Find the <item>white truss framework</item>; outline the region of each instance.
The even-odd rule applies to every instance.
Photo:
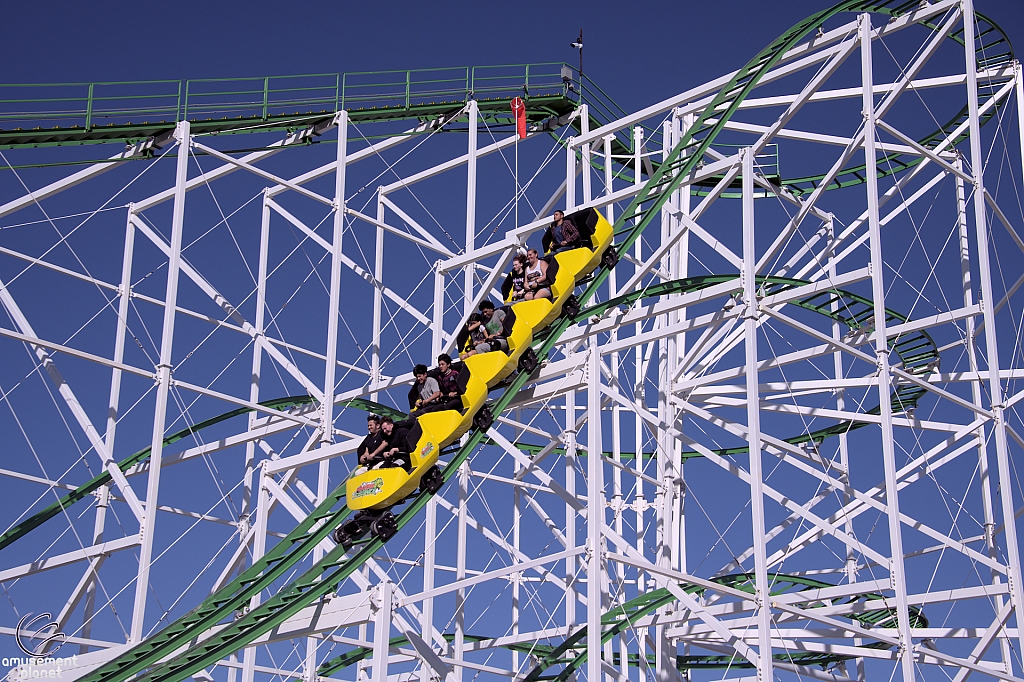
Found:
[[[1021,561],[1017,517],[1024,510],[1016,460],[1022,451],[1024,216],[1011,198],[1024,179],[1016,160],[1024,140],[1024,75],[1018,62],[978,65],[973,0],[942,0],[890,21],[871,14],[845,17],[780,59],[614,270],[591,304],[640,292],[577,322],[489,431],[489,438],[412,523],[331,594],[194,677],[239,682],[269,678],[371,680],[549,679],[564,671],[591,680],[968,679],[1024,680]],[[483,299],[493,299],[517,249],[536,245],[553,208],[599,210],[613,223],[731,75],[593,128],[586,103],[554,131],[535,125],[523,141],[472,100],[446,116],[379,140],[340,110],[318,146],[306,130],[242,156],[179,121],[173,135],[1,202],[4,224],[41,207],[56,216],[87,196],[108,198],[144,164],[158,180],[114,219],[90,217],[73,230],[54,217],[51,232],[27,240],[18,229],[0,231],[0,342],[7,364],[0,377],[5,440],[17,444],[0,475],[17,506],[5,513],[5,531],[103,470],[113,480],[3,550],[0,577],[7,601],[0,636],[13,644],[23,614],[45,611],[67,639],[56,655],[80,654],[62,676],[74,679],[150,637],[261,557],[346,478],[361,434],[360,399],[404,410],[412,365],[455,348],[458,331]],[[275,585],[277,591],[335,547],[327,539]],[[170,443],[166,436],[233,409],[236,416]],[[926,142],[926,118],[948,119],[963,113]],[[148,445],[149,456],[122,472],[116,462]],[[238,609],[254,609],[273,595],[265,590]],[[515,203],[530,219],[513,225]],[[518,153],[519,178],[504,163]],[[786,179],[817,172],[814,184]]]

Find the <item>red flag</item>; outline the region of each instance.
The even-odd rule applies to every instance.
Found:
[[[520,139],[524,139],[527,137],[526,116],[525,106],[521,98],[517,96],[511,101],[511,108],[516,120],[518,135]]]

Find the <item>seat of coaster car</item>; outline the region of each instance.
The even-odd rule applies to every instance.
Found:
[[[549,290],[555,281],[560,266],[556,257],[557,254],[547,254],[541,258],[547,265],[547,269],[545,274],[545,278]]]
[[[598,212],[592,208],[588,208],[573,213],[565,217],[573,222],[577,229],[585,243],[592,243],[593,236],[600,218]]]
[[[505,314],[502,324],[502,337],[508,339],[512,334],[513,327],[516,320],[516,314],[512,305],[505,305],[500,308]]]

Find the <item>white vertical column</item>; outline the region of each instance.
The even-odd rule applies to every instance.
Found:
[[[614,190],[613,186],[614,176],[613,167],[612,144],[615,138],[615,134],[608,134],[603,139],[603,151],[605,192],[606,196],[612,194]],[[609,223],[614,224],[614,204],[609,203],[605,208],[605,216]],[[609,274],[609,278],[614,277],[615,273],[613,268]],[[611,291],[611,295],[616,295],[614,286]]]
[[[1020,555],[1017,533],[1013,491],[1016,484],[1009,467],[1009,450],[1004,413],[1005,405],[1000,376],[999,357],[994,306],[996,301],[992,290],[987,218],[984,194],[984,172],[985,158],[982,151],[979,118],[974,6],[972,0],[962,0],[970,139],[971,171],[974,187],[973,200],[978,261],[986,347],[986,355],[995,441],[1001,505],[1006,543],[1006,552],[1009,584],[1018,622],[1021,618],[1021,609],[1024,605],[1024,588],[1021,584]],[[1024,628],[1018,627],[1018,642],[1024,651]],[[1021,92],[1018,78],[1018,98]]]
[[[116,364],[123,361],[132,286],[131,279],[134,246],[135,228],[132,221],[133,205],[129,204],[125,228],[125,234],[114,351],[113,359]],[[112,371],[111,386],[109,396],[107,425],[104,440],[107,451],[113,458],[116,429],[119,417],[119,398],[121,386],[122,371],[115,367]],[[105,516],[109,505],[110,485],[106,485],[98,489],[92,545],[101,544],[105,528]],[[83,614],[82,637],[88,640],[91,636],[92,619],[95,607],[96,585],[96,577],[93,573],[86,587]],[[87,653],[90,647],[84,643],[80,648],[80,653]]]
[[[677,546],[677,534],[675,528],[678,473],[674,456],[675,438],[665,430],[660,429],[657,438],[657,455],[658,479],[661,483],[658,508],[658,566],[667,569],[674,569]],[[675,410],[668,400],[671,387],[671,358],[676,350],[672,337],[660,338],[657,343],[658,365],[658,396],[657,411],[659,422],[675,426]],[[664,682],[674,679],[676,669],[673,647],[667,636],[667,629],[663,624],[656,627],[657,681]],[[671,198],[660,210],[660,240],[664,244],[670,237],[673,222],[672,211],[676,208]],[[662,162],[671,154],[673,134],[672,118],[662,124]],[[660,263],[661,270],[666,271],[671,267],[671,255],[666,255]],[[657,325],[664,328],[669,324],[670,318],[666,313],[657,318]],[[667,617],[674,609],[670,603],[661,609],[661,614]],[[637,155],[637,172],[642,168],[641,156]]]
[[[643,448],[644,425],[638,413],[634,418],[634,438],[636,453],[635,467],[638,473],[636,506],[637,504],[636,523],[637,528],[636,549],[645,554],[644,534],[646,530],[645,510],[647,505],[644,495],[644,485],[639,476],[645,469],[642,452]],[[646,409],[643,352],[641,345],[634,347],[634,395],[638,406]],[[632,131],[633,145],[634,186],[640,186],[642,182],[642,154],[644,135],[642,126],[635,126]],[[633,243],[634,254],[638,262],[642,262],[642,239],[638,239]],[[640,655],[640,669],[645,677],[649,673],[646,655]],[[638,592],[645,592],[645,576],[638,572]],[[658,491],[656,487],[654,491],[655,498],[654,509],[658,507]],[[634,225],[639,221],[638,217],[633,219]],[[655,641],[661,641],[657,636]]]
[[[157,367],[157,388],[143,523],[140,532],[142,539],[139,550],[139,561],[130,637],[130,641],[136,643],[142,640],[152,555],[158,499],[162,452],[168,395],[170,387],[173,339],[180,261],[188,165],[191,143],[189,121],[180,121],[174,134],[178,141],[176,180],[173,204],[170,247],[159,365]]]
[[[335,180],[334,212],[331,263],[331,278],[329,290],[329,303],[327,333],[326,360],[324,378],[324,401],[321,407],[321,442],[325,444],[333,443],[334,401],[340,300],[341,292],[340,281],[344,265],[342,261],[343,234],[345,222],[345,186],[347,147],[347,134],[348,114],[344,110],[336,113],[335,120],[338,131],[338,137]],[[377,335],[373,339],[375,354],[377,350]],[[321,465],[324,478],[326,473]]]
[[[380,341],[382,325],[383,291],[383,272],[384,230],[380,226],[385,220],[385,207],[382,197],[383,188],[378,186],[377,197],[378,195],[376,217],[377,221],[376,232],[374,271],[374,279],[382,285],[374,287],[372,327],[371,384],[376,386],[380,381],[380,362],[381,354]],[[380,396],[376,390],[370,393],[370,400],[378,401]]]
[[[523,582],[523,572],[519,571],[514,573],[510,576],[512,581],[512,602],[511,607],[512,627],[511,636],[516,639],[520,633],[520,614],[521,586]],[[513,486],[513,518],[512,545],[517,554],[521,548],[521,542],[522,494],[519,486]],[[512,650],[511,655],[512,661],[511,670],[518,672],[520,664],[520,655],[518,651]],[[516,460],[513,464],[513,478],[518,481],[522,470],[521,464]],[[519,420],[521,411],[516,409],[515,419]],[[517,429],[517,441],[520,433]]]
[[[614,467],[611,498],[614,517],[614,530],[621,538],[624,533],[624,514],[626,506],[623,491],[623,483],[622,468]],[[622,461],[621,446],[621,422],[622,406],[614,402],[611,408],[611,455],[613,460],[621,465]],[[605,195],[610,195],[613,190],[613,161],[611,148],[615,135],[608,135],[603,138],[603,155]],[[617,642],[619,653],[619,672],[624,679],[629,679],[628,640],[627,633],[624,629]],[[611,377],[609,384],[616,390],[621,390],[621,376],[620,355],[617,351],[609,355],[609,365]],[[625,588],[626,570],[624,565],[617,563],[615,577],[620,588],[616,603],[621,604],[628,599]],[[608,284],[610,296],[614,296],[617,290],[616,272],[614,268],[609,272]],[[612,203],[605,207],[606,217],[610,223],[614,224],[614,211]],[[614,341],[618,339],[617,329],[610,332],[609,340]],[[611,655],[606,660],[611,661]]]
[[[472,252],[475,248],[475,223],[477,183],[477,153],[478,105],[475,99],[469,101],[468,121],[467,198],[466,209],[466,226],[465,249],[467,254]],[[473,279],[475,275],[475,266],[472,262],[465,266],[464,295],[464,314],[468,315],[471,311],[474,298],[473,291]]]
[[[642,346],[638,344],[634,349],[634,365],[635,379],[634,390],[635,398],[640,407],[646,408],[644,362]],[[638,125],[633,128],[633,146],[634,186],[640,186],[642,182],[642,153],[644,142],[644,129]],[[645,531],[644,509],[646,505],[643,495],[643,484],[638,480],[638,492],[637,505],[639,510],[637,514],[637,550],[644,554],[643,535]],[[634,415],[634,434],[637,453],[636,468],[639,473],[645,470],[641,452],[643,448],[644,425],[639,415]],[[642,251],[643,239],[639,238],[633,244],[634,256],[639,264],[643,262]],[[654,515],[660,514],[659,489],[654,487]],[[644,575],[638,575],[638,592],[644,590]],[[655,533],[660,532],[659,520],[655,517]],[[646,656],[640,656],[643,667],[647,666]],[[634,224],[639,223],[639,217],[633,217]],[[656,642],[661,642],[661,637],[655,637]],[[661,648],[659,643],[656,647],[660,653]],[[658,665],[659,672],[664,666]]]
[[[257,491],[257,499],[256,516],[252,551],[253,563],[265,555],[266,547],[267,529],[270,504],[270,493],[264,478],[268,475],[262,465],[269,460],[264,460],[259,468],[259,479]],[[242,682],[253,682],[255,671],[256,647],[248,647],[243,654]],[[259,606],[261,594],[257,593],[250,598],[248,609],[252,610]]]
[[[575,137],[570,137],[567,142],[566,147],[566,174],[565,197],[565,204],[564,213],[568,213],[574,210],[576,203],[576,162]]]
[[[871,277],[874,312],[875,343],[881,423],[882,452],[884,461],[887,516],[890,539],[890,574],[896,596],[900,648],[899,652],[904,682],[913,682],[915,676],[909,617],[896,472],[891,400],[891,381],[886,323],[884,276],[878,202],[875,108],[873,98],[872,48],[870,14],[860,14],[861,63],[862,71],[862,103],[865,129],[864,146],[866,168]]]
[[[675,524],[677,547],[675,558],[675,570],[687,572],[685,509],[686,491],[682,453],[682,441],[675,439],[674,461],[678,472],[677,517]],[[673,279],[688,278],[689,230],[685,230],[671,251],[671,275]],[[670,358],[670,376],[676,376],[678,368],[686,353],[686,333],[680,333],[672,337],[675,352]],[[688,216],[691,212],[691,197],[689,185],[684,185],[676,191],[673,204],[679,212]],[[681,124],[688,128],[692,125],[697,116],[689,113],[683,120],[678,116],[673,116],[673,129],[672,148],[679,144],[682,137]],[[670,323],[675,324],[687,321],[687,311],[685,307],[670,314]],[[677,409],[675,413],[675,427],[682,433],[684,425],[681,419],[681,411]],[[681,219],[675,218],[672,224],[674,231],[682,230]]]
[[[576,415],[576,391],[569,391],[565,398],[565,431],[564,435],[565,451],[565,462],[564,466],[565,478],[564,486],[570,497],[575,498],[576,492],[577,434],[575,427]],[[566,603],[565,625],[570,628],[578,622],[576,616],[577,602],[576,580],[577,554],[565,559]],[[566,549],[576,548],[576,511],[568,502],[565,506],[565,525]],[[566,357],[572,357],[571,349],[567,348]]]
[[[264,335],[266,303],[266,285],[268,265],[271,211],[265,192],[262,208],[256,298],[256,309],[254,317],[254,328],[258,338]],[[243,544],[248,533],[249,517],[252,512],[252,486],[254,471],[256,441],[248,441],[246,445],[245,465],[246,469],[244,482],[242,510],[240,521],[240,537]],[[258,402],[260,394],[260,383],[263,347],[258,343],[254,343],[251,370],[251,379],[249,401]],[[248,414],[248,430],[254,430],[259,414],[254,411]]]
[[[758,354],[758,305],[757,296],[753,180],[754,168],[753,149],[747,148],[741,151],[742,167],[742,213],[743,243],[744,329],[746,393],[752,528],[755,571],[755,594],[758,641],[758,679],[762,682],[771,682],[773,678],[773,665],[771,641],[770,584],[767,573],[762,460],[762,444],[759,417]]]
[[[1013,66],[1015,77],[1015,92],[1017,104],[1018,124],[1018,137],[1020,150],[1024,150],[1024,69],[1019,61],[1014,60]],[[1024,170],[1024,153],[1021,153],[1022,170]]]
[[[581,156],[583,183],[583,204],[589,203],[592,199],[591,150],[591,144],[588,142],[581,145]],[[581,135],[585,135],[589,133],[589,107],[585,104],[580,107],[580,113]]]
[[[467,523],[468,486],[470,471],[470,466],[468,462],[463,462],[458,471],[458,495],[456,581],[460,581],[466,579],[467,560],[468,532]],[[465,616],[466,593],[465,588],[461,588],[456,591],[455,600],[455,621],[454,654],[456,661],[462,661],[464,656]],[[463,668],[460,664],[454,668],[455,682],[461,682],[463,678]]]
[[[444,314],[444,292],[445,274],[440,270],[441,261],[439,260],[434,263],[433,269],[434,271],[433,309],[431,335],[431,358],[436,357],[441,353],[442,345],[442,334]]]
[[[848,434],[844,431],[838,435],[839,456],[842,473],[839,478],[846,484],[850,484],[850,463],[848,441]],[[846,557],[844,574],[849,583],[858,582],[857,553],[851,545],[846,544]],[[849,659],[847,664],[848,676],[857,680],[864,680],[864,657]],[[842,352],[837,350],[833,355],[833,368],[835,379],[840,382],[845,376]],[[834,248],[829,247],[827,251],[828,255],[828,276],[831,281],[837,274]],[[841,387],[835,390],[837,410],[845,410],[845,390]],[[833,217],[831,213],[825,225],[829,245],[835,238]],[[855,526],[852,518],[847,518],[844,522],[844,531],[851,537],[855,537]],[[838,341],[843,335],[840,322],[834,320],[832,324],[832,337]],[[832,303],[830,309],[834,313],[839,312],[843,304],[837,300]],[[849,493],[843,492],[843,504],[848,505],[852,498]],[[860,638],[854,638],[855,645],[860,646],[864,641]]]
[[[321,640],[317,637],[306,636],[306,654],[304,670],[304,679],[308,682],[318,682],[317,669],[317,650]],[[329,458],[319,461],[315,504],[318,508],[325,500],[329,491],[329,479],[330,463]],[[320,561],[325,556],[323,545],[319,544],[313,548],[312,559],[314,564]],[[321,528],[324,521],[318,524]]]
[[[113,359],[116,364],[123,362],[132,287],[131,278],[134,247],[135,228],[132,221],[133,207],[129,205],[128,216],[126,220],[121,279],[118,307],[118,316],[115,335],[115,343]],[[113,456],[113,451],[116,429],[119,417],[119,398],[121,386],[122,371],[114,367],[112,374],[110,393],[109,397],[107,426],[105,436],[105,443],[108,452]]]
[[[386,581],[378,585],[376,592],[376,611],[374,617],[374,631],[372,661],[372,682],[387,682],[388,677],[387,672],[388,667],[389,639],[393,602],[393,594],[394,588],[392,582]],[[457,671],[461,666],[455,668]]]
[[[995,511],[992,497],[988,442],[985,427],[981,425],[976,432],[978,443],[978,477],[982,499],[985,541],[988,554],[993,560],[999,561],[999,550],[996,539]],[[954,176],[956,191],[963,297],[965,307],[974,306],[974,294],[972,281],[965,181],[960,176]],[[965,342],[970,371],[978,374],[975,317],[969,316],[964,320],[966,333]],[[979,407],[983,406],[982,380],[980,376],[971,382],[972,402]],[[1006,637],[1000,637],[999,642],[1005,672],[1011,672],[1009,643]],[[1002,593],[993,596],[995,613],[1000,612],[1004,604]],[[1002,574],[992,568],[991,573],[993,585],[1002,584]],[[964,170],[962,161],[959,157],[952,162],[958,170]]]
[[[423,589],[426,593],[434,588],[436,580],[436,575],[437,507],[436,498],[432,497],[425,506],[423,568]],[[428,598],[423,600],[421,612],[421,636],[429,646],[433,644],[433,598]],[[427,666],[421,666],[420,682],[431,682],[433,678]]]
[[[605,518],[605,500],[603,490],[603,461],[600,356],[596,335],[590,337],[588,366],[588,416],[587,433],[588,497],[587,520],[588,535],[587,546],[587,649],[588,655],[587,662],[589,682],[599,682],[602,678],[601,618],[604,606],[602,596],[603,525]]]
[[[265,334],[266,290],[268,267],[271,211],[265,188],[261,216],[260,245],[257,280],[256,310],[253,323],[258,338]],[[256,441],[246,442],[245,468],[242,508],[239,525],[239,534],[240,544],[245,545],[251,525],[250,518],[253,512],[252,495],[253,480],[257,472],[255,465],[256,449]],[[260,383],[263,350],[260,344],[254,342],[251,371],[250,402],[258,402],[260,393]],[[255,649],[249,648],[243,654],[243,665],[241,670],[243,682],[252,682],[255,662]],[[260,471],[257,492],[257,515],[263,504],[262,481],[262,471]],[[259,414],[251,411],[248,416],[248,428],[251,432],[255,427]],[[228,668],[228,682],[235,682],[238,670],[233,668]],[[262,529],[264,545],[266,525],[265,517]],[[253,561],[262,555],[262,550],[258,556],[253,549]]]

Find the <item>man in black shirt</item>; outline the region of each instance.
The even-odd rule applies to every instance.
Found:
[[[359,464],[364,465],[368,464],[371,460],[383,450],[386,444],[381,429],[381,417],[375,414],[372,414],[367,417],[367,435],[360,444],[357,449],[358,460]]]
[[[390,467],[401,466],[408,471],[411,463],[409,455],[410,448],[409,439],[410,430],[402,427],[396,427],[391,417],[384,417],[382,421],[382,428],[385,434],[386,445],[382,453],[378,458],[383,460],[382,467]]]
[[[452,358],[447,354],[441,354],[438,358],[438,375],[437,379],[441,395],[440,401],[444,405],[440,408],[444,410],[452,409],[461,411],[462,407],[461,396],[462,390],[459,384],[459,372],[452,368]]]

